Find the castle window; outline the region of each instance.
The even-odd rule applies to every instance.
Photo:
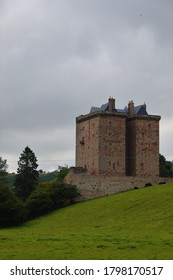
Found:
[[[84,143],[84,138],[83,136],[81,141],[80,139],[80,144],[84,145],[85,141]]]
[[[113,170],[115,170],[115,163],[113,163]]]
[[[111,166],[111,162],[109,160],[109,166]]]

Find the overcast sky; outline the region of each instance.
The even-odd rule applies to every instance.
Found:
[[[161,115],[162,119],[160,123],[160,152],[169,160],[173,160],[173,20],[173,0],[167,0],[28,0],[0,0],[0,19],[1,23],[0,40],[0,155],[8,161],[9,171],[16,171],[18,158],[26,146],[31,147],[38,159],[39,168],[47,171],[57,169],[58,165],[74,165],[75,159],[75,119],[77,115],[89,113],[91,106],[100,106],[105,103],[110,96],[116,97],[116,108],[124,108],[130,100],[134,100],[135,105],[147,104],[147,110],[149,114]]]

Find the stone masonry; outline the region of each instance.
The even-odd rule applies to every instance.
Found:
[[[71,168],[68,174],[65,179],[65,182],[69,184],[76,185],[81,195],[78,199],[78,201],[82,201],[95,198],[118,193],[132,190],[159,184],[163,184],[163,188],[165,183],[169,183],[173,182],[173,179],[169,178],[151,177],[153,176],[147,177],[125,176],[121,177],[117,176],[97,175],[99,176],[89,174],[84,170],[76,168]]]
[[[76,118],[76,167],[81,167],[86,169],[89,174],[115,176],[121,177],[130,176],[146,177],[150,176],[157,177],[159,176],[159,124],[160,116],[148,115],[145,104],[135,107],[133,101],[129,102],[128,106],[123,109],[115,109],[115,98],[109,98],[108,102],[100,107],[92,107],[90,113],[86,115],[82,115]]]

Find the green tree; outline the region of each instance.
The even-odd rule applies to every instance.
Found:
[[[23,200],[26,201],[26,200],[34,190],[37,183],[38,178],[39,174],[37,170],[38,165],[37,163],[37,159],[33,151],[27,146],[21,155],[19,159],[18,164],[17,174],[15,180],[15,187],[14,189],[17,196]]]
[[[29,220],[30,219],[46,214],[52,211],[53,211],[54,207],[50,192],[48,188],[41,188],[43,189],[38,189],[33,192],[32,193],[26,202],[26,207]]]
[[[5,182],[1,181],[0,182],[0,227],[6,227],[19,225],[23,223],[25,221],[26,217],[25,208],[23,203],[16,197],[14,193],[8,186]]]
[[[43,184],[36,190],[32,193],[26,202],[26,207],[28,214],[28,218],[30,219],[43,215],[52,211],[74,203],[76,198],[80,195],[76,187],[76,186],[64,184],[65,183],[57,182],[54,181],[50,183]]]
[[[7,164],[7,160],[2,158],[1,156],[0,159],[0,180],[4,180],[5,176],[9,173],[7,173],[8,165]]]
[[[68,170],[68,166],[63,167],[65,166],[58,166],[58,170],[56,176],[56,180],[59,182],[64,182],[64,179],[68,173],[69,169]]]
[[[163,177],[173,177],[173,162],[169,161],[168,162],[164,156],[160,154],[159,158],[160,166],[160,176]]]
[[[50,183],[49,191],[50,190],[52,200],[54,204],[54,209],[57,209],[74,203],[76,198],[80,196],[80,194],[75,185],[73,185],[65,184],[64,182],[60,182],[54,181]]]

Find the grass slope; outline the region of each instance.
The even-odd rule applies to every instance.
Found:
[[[105,197],[73,205],[62,209],[43,217],[36,219],[17,228],[0,229],[0,259],[173,259],[173,184],[166,185],[156,186]]]

